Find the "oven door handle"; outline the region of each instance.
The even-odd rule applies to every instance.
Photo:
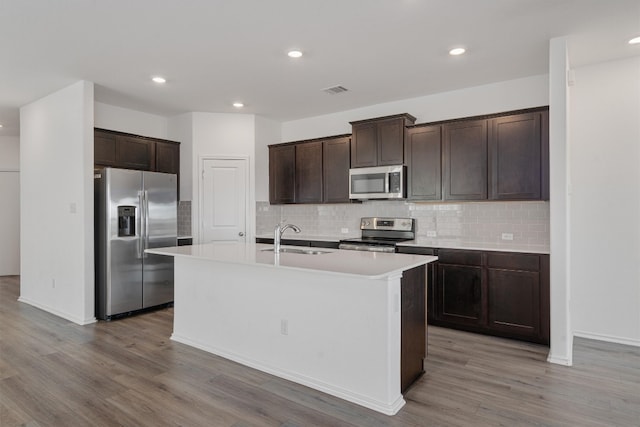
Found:
[[[348,250],[364,251],[373,252],[378,252],[395,253],[395,247],[391,246],[379,246],[361,245],[357,244],[341,243],[339,245],[339,249]]]

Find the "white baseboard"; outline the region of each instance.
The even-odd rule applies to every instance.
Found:
[[[40,303],[21,296],[18,299],[19,302],[27,304],[65,319],[82,326],[93,323],[97,321],[95,317],[86,319],[82,319],[70,314]]]
[[[613,343],[633,346],[640,347],[640,339],[636,339],[620,337],[608,335],[591,333],[582,331],[573,331],[574,337],[578,337],[601,341]]]
[[[565,357],[558,357],[550,355],[549,355],[547,359],[548,362],[551,363],[566,366],[572,366],[572,360],[569,359]]]
[[[296,383],[301,384],[348,401],[379,412],[388,415],[395,415],[406,403],[402,395],[394,402],[389,404],[372,399],[326,383],[322,381],[292,372],[271,366],[266,365],[260,362],[244,357],[243,356],[197,342],[183,336],[178,336],[175,333],[171,335],[171,340],[197,348],[244,365]]]

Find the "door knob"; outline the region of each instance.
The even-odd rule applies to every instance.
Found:
[[[244,232],[240,231],[242,232],[240,232],[237,234],[241,237],[244,236]]]

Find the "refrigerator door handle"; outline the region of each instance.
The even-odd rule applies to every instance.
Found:
[[[143,205],[144,199],[143,192],[138,192],[138,198],[139,206],[137,218],[137,230],[138,228],[137,234],[138,258],[143,258],[144,254],[143,233],[144,220]]]
[[[144,231],[144,249],[147,249],[149,245],[149,207],[148,192],[146,189],[144,192],[144,216],[145,220]],[[147,254],[142,255],[146,258]]]

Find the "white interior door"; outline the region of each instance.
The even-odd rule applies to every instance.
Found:
[[[203,184],[201,226],[201,244],[215,241],[245,241],[246,229],[247,159],[204,159],[203,164],[203,171],[202,176]]]

